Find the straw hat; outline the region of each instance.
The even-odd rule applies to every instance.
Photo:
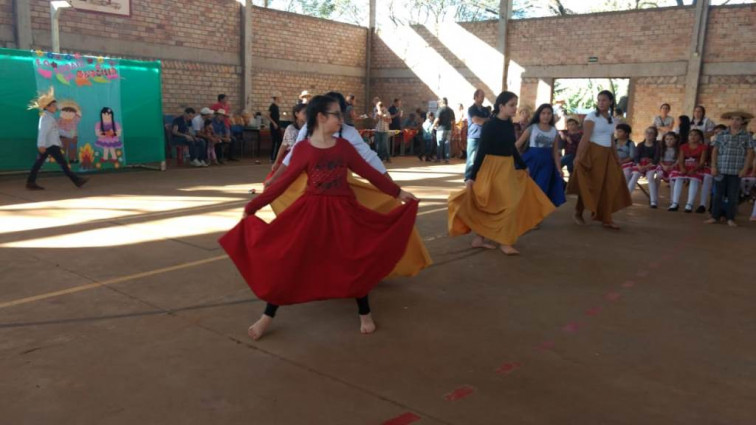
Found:
[[[214,113],[216,114],[224,116],[227,116],[227,112],[223,109],[219,109]]]
[[[200,114],[203,115],[212,115],[213,113],[213,111],[209,108],[205,107],[201,109]]]
[[[725,113],[721,115],[721,119],[726,120],[732,119],[734,116],[738,116],[742,117],[744,121],[748,121],[754,118],[754,115],[750,113],[741,110],[738,110],[734,111],[730,111]]]
[[[300,99],[302,99],[312,97],[308,90],[304,90],[300,93],[299,98]]]
[[[54,88],[52,85],[47,92],[39,95],[37,98],[32,100],[29,105],[27,109],[38,109],[42,111],[51,104],[56,101],[54,94]]]

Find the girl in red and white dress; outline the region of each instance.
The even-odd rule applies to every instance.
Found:
[[[671,205],[668,210],[671,211],[677,211],[684,183],[687,181],[689,185],[688,195],[685,210],[686,214],[693,212],[693,204],[703,178],[703,171],[707,154],[707,148],[703,141],[703,132],[697,129],[690,131],[688,142],[680,147],[680,153],[678,156],[677,166],[670,173],[670,179],[672,182],[672,196]]]
[[[750,166],[750,168],[745,176],[741,180],[741,195],[747,199],[752,199],[754,190],[756,187],[756,157]],[[753,211],[750,218],[750,221],[756,221],[756,200],[754,200],[754,206]]]
[[[659,184],[661,181],[670,182],[670,173],[676,166],[679,153],[679,136],[673,132],[668,132],[662,137],[662,142],[659,169],[658,167],[656,178]]]
[[[272,321],[279,306],[335,298],[356,298],[362,334],[372,333],[375,329],[367,297],[371,289],[390,273],[403,255],[414,226],[418,205],[417,199],[370,166],[348,141],[332,136],[341,127],[342,115],[338,101],[326,96],[316,96],[308,103],[307,112],[308,139],[296,145],[292,160],[285,172],[262,193],[248,203],[242,221],[219,240],[254,293],[268,304],[262,317],[248,329],[249,336],[256,340],[260,338]],[[406,203],[385,214],[378,213],[359,204],[346,178],[350,169],[365,178],[382,191]],[[254,215],[256,211],[280,196],[305,170],[308,175],[306,192],[269,224]]]

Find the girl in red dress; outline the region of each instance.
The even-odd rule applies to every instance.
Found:
[[[366,163],[348,141],[331,136],[341,127],[342,116],[338,102],[330,97],[316,95],[307,106],[308,139],[296,145],[292,161],[282,176],[246,206],[243,220],[219,240],[255,295],[268,302],[264,315],[247,330],[253,340],[260,338],[272,321],[278,306],[335,298],[357,298],[362,333],[372,333],[375,329],[367,297],[371,289],[391,272],[404,253],[414,225],[418,206],[417,199]],[[347,173],[350,168],[382,191],[405,202],[387,214],[377,213],[359,204],[347,181]],[[253,214],[281,195],[304,170],[308,176],[306,192],[269,225]]]
[[[670,179],[672,182],[672,202],[669,211],[677,211],[684,183],[687,181],[689,185],[688,197],[685,209],[685,213],[691,213],[693,209],[693,203],[703,178],[703,171],[706,159],[707,148],[703,142],[703,134],[700,130],[694,129],[689,132],[688,142],[680,147],[680,152],[676,166],[670,173]]]

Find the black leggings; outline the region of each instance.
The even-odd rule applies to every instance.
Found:
[[[358,306],[358,315],[365,315],[370,314],[371,310],[369,304],[368,297],[367,295],[361,298],[355,298]],[[264,314],[272,318],[274,317],[279,307],[278,305],[267,303]]]
[[[65,175],[69,177],[72,182],[76,183],[79,181],[79,177],[71,171],[67,161],[63,155],[60,147],[55,145],[47,148],[44,153],[38,153],[37,158],[31,170],[26,183],[32,184],[36,182],[37,176],[40,169],[44,164],[48,156],[52,156],[61,168]]]

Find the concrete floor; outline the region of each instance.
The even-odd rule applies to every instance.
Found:
[[[587,424],[756,424],[756,288],[754,280],[754,224],[745,222],[746,205],[740,211],[742,228],[702,225],[703,216],[649,209],[641,192],[634,193],[635,205],[616,216],[623,229],[614,233],[594,224],[581,228],[570,221],[574,198],[517,243],[524,255],[514,258],[469,248],[470,237],[447,238],[445,197],[461,185],[462,164],[427,166],[413,158],[396,159],[391,172],[404,187],[424,198],[417,225],[436,264],[414,278],[385,281],[370,297],[379,331],[369,336],[359,335],[356,308],[350,299],[282,308],[267,337],[255,343],[246,336],[246,327],[260,315],[264,304],[255,298],[214,241],[238,220],[252,182],[261,182],[269,167],[249,162],[220,168],[136,171],[96,176],[80,191],[60,176],[42,176],[43,192],[26,192],[22,176],[0,178],[0,398],[0,424]]]

